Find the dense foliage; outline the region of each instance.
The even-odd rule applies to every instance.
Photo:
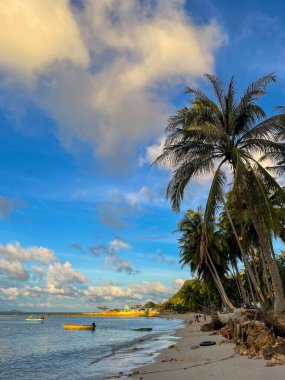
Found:
[[[222,300],[215,286],[206,282],[198,277],[193,278],[195,279],[187,280],[178,292],[168,300],[160,305],[158,308],[159,311],[164,312],[168,311],[180,313],[191,312],[201,312],[199,313],[207,312],[214,307],[222,307]],[[238,296],[237,289],[234,283],[229,278],[225,278],[224,281],[225,286],[234,301],[235,301]]]

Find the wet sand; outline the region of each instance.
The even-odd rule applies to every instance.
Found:
[[[177,330],[174,335],[180,338],[177,343],[165,349],[157,356],[156,361],[152,364],[135,369],[140,373],[127,378],[145,380],[204,380],[208,379],[221,380],[285,380],[285,366],[266,367],[267,360],[259,359],[252,359],[234,354],[234,344],[226,343],[219,344],[224,338],[219,335],[209,336],[209,332],[205,333],[200,331],[200,326],[205,323],[202,317],[200,323],[194,322],[190,325],[188,324],[181,329]],[[199,343],[206,340],[212,340],[216,342],[215,346],[200,347]],[[186,320],[194,320],[193,315],[171,315],[171,318],[178,318]]]

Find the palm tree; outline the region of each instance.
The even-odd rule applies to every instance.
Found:
[[[228,183],[225,170],[227,163],[233,177],[233,188],[245,201],[260,243],[264,255],[268,263],[274,291],[274,310],[277,314],[285,311],[285,302],[281,280],[276,262],[272,254],[271,244],[273,225],[273,208],[269,198],[272,193],[278,194],[279,201],[285,204],[285,194],[283,190],[269,172],[256,157],[256,153],[268,156],[277,166],[279,162],[284,162],[285,152],[285,144],[279,140],[285,130],[285,114],[280,114],[267,118],[264,111],[256,102],[266,93],[267,85],[276,82],[276,77],[272,74],[265,76],[250,84],[241,98],[237,99],[235,88],[235,80],[232,76],[227,91],[222,81],[213,75],[206,75],[206,77],[212,86],[216,99],[216,103],[198,88],[187,88],[186,92],[194,97],[189,106],[178,110],[169,120],[163,153],[156,159],[155,164],[168,163],[173,167],[173,175],[167,189],[167,196],[171,201],[173,210],[178,212],[186,187],[192,178],[212,172],[214,176],[205,210],[204,218],[206,225],[211,220],[219,204],[224,203],[223,190]],[[231,222],[238,245],[242,251],[242,247],[238,242],[238,236]],[[230,222],[231,217],[227,211]]]
[[[237,268],[237,260],[240,260],[244,262],[245,272],[249,279],[248,283],[251,287],[251,283],[262,304],[266,304],[266,299],[263,291],[260,286],[259,278],[255,274],[252,269],[251,262],[251,256],[250,254],[254,249],[259,251],[260,247],[257,235],[249,215],[245,202],[234,191],[230,191],[226,195],[227,200],[225,206],[220,215],[219,220],[219,224],[228,240],[229,248],[229,254],[231,262],[232,262],[238,277],[239,285],[243,294],[243,300],[245,293]],[[239,245],[231,229],[231,222],[233,225],[238,236]],[[254,298],[253,293],[250,288],[252,300]],[[227,212],[230,214],[231,221],[229,220]],[[227,207],[227,211],[226,213],[225,207]],[[241,245],[242,251],[240,248]]]
[[[188,265],[192,274],[196,273],[205,279],[209,279],[209,275],[212,277],[223,302],[232,311],[234,308],[226,293],[220,277],[223,275],[226,270],[227,261],[221,262],[222,257],[222,253],[224,250],[220,237],[214,230],[212,225],[205,234],[205,226],[203,222],[202,209],[199,207],[198,212],[188,211],[179,223],[178,226],[178,232],[183,233],[179,240],[180,254],[182,266]],[[221,269],[220,275],[219,272],[218,268]]]

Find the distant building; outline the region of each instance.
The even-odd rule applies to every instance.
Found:
[[[125,305],[124,310],[126,312],[131,311],[131,308],[127,305]]]

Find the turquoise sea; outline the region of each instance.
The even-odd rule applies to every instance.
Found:
[[[136,367],[152,361],[159,350],[167,346],[177,338],[169,335],[182,325],[182,321],[174,319],[160,318],[114,318],[58,317],[46,317],[45,323],[32,323],[25,320],[26,316],[17,317],[0,317],[0,380],[36,380],[40,379],[59,380],[92,379],[96,380],[109,379],[121,372],[126,373]],[[88,324],[96,321],[97,327],[95,331],[75,331],[63,330],[63,323],[81,323]],[[150,327],[154,329],[150,332],[140,332],[132,330],[141,327]]]

